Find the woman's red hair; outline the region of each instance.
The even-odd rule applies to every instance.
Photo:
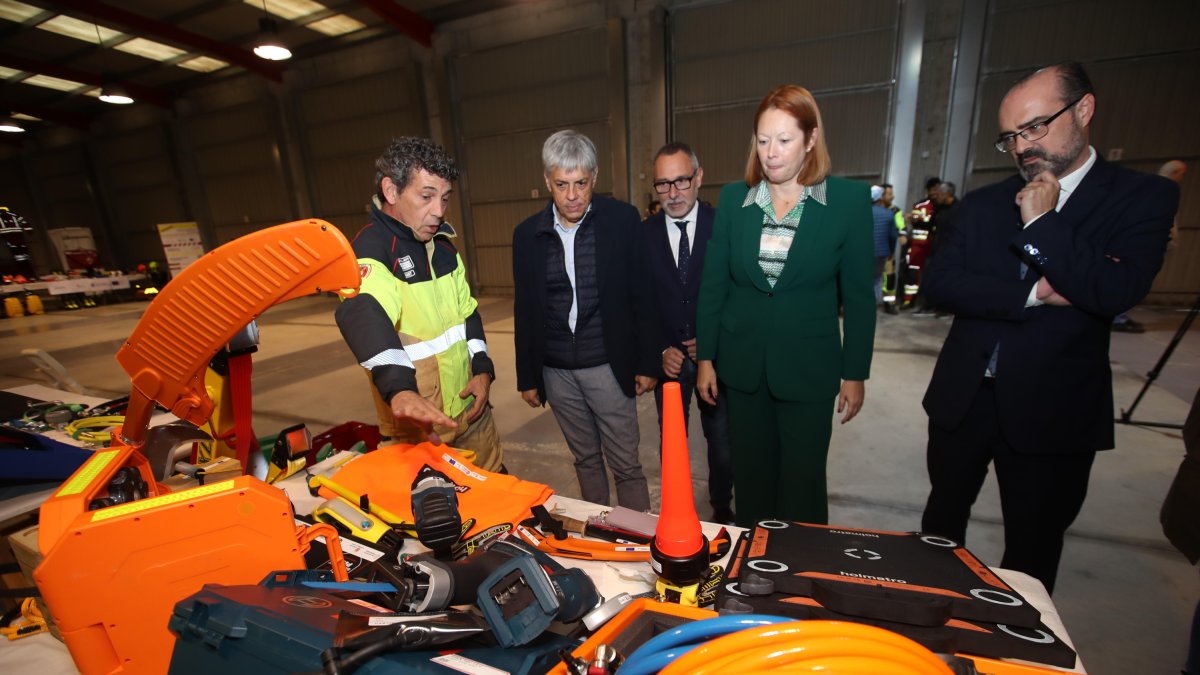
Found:
[[[755,146],[757,125],[762,115],[770,109],[777,109],[787,113],[793,117],[807,140],[815,130],[819,130],[812,149],[808,154],[797,178],[798,183],[811,186],[819,183],[827,177],[831,168],[831,161],[825,140],[820,112],[813,95],[806,89],[796,85],[782,85],[770,91],[759,104],[754,118],[755,124],[752,134],[751,145],[745,172],[746,184],[753,186],[762,181],[764,177]]]

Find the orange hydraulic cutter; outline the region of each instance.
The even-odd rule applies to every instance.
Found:
[[[297,528],[285,493],[248,476],[172,493],[156,481],[147,457],[162,449],[149,421],[156,401],[196,427],[205,423],[214,408],[203,383],[207,364],[231,337],[270,306],[300,296],[327,291],[350,297],[358,291],[360,279],[354,254],[341,232],[322,220],[306,220],[264,229],[226,244],[185,268],[153,301],[116,357],[133,382],[127,418],[111,448],[97,452],[41,506],[38,544],[44,559],[33,575],[77,665],[84,674],[166,673],[174,640],[167,628],[174,604],[208,584],[254,584],[274,570],[304,568],[303,554],[316,536],[323,536],[343,580],[345,573],[336,532],[330,527]],[[120,499],[112,499],[118,485],[137,485]]]

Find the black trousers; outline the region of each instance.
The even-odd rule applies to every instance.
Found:
[[[922,519],[922,530],[964,543],[971,508],[987,475],[989,464],[994,463],[1000,495],[1004,525],[1005,551],[1000,567],[1024,572],[1041,580],[1049,592],[1053,591],[1065,533],[1080,511],[1086,495],[1094,451],[1058,454],[1023,454],[1004,439],[999,423],[993,381],[986,378],[959,428],[948,430],[930,423],[927,459],[931,490]]]

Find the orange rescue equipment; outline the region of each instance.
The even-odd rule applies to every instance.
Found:
[[[458,509],[464,520],[475,518],[475,525],[464,534],[464,539],[501,523],[518,524],[531,516],[530,508],[545,502],[553,493],[553,489],[541,484],[522,480],[510,475],[488,472],[466,461],[458,451],[448,446],[426,442],[415,445],[400,444],[383,447],[354,459],[337,471],[333,478],[346,489],[382,506],[407,523],[413,522],[411,503],[411,486],[418,472],[426,465],[443,473],[457,485]],[[336,494],[323,487],[320,493],[327,498],[333,498]]]
[[[354,254],[342,233],[324,221],[308,220],[268,228],[226,244],[185,268],[154,300],[117,356],[134,384],[124,426],[113,434],[119,440],[109,449],[95,452],[40,508],[38,545],[44,559],[33,575],[78,667],[84,674],[163,673],[168,669],[173,638],[166,625],[176,602],[200,590],[204,583],[235,585],[256,583],[273,570],[304,568],[303,554],[315,537],[324,536],[337,577],[346,578],[337,534],[329,525],[298,529],[286,494],[248,475],[175,493],[156,482],[149,458],[164,459],[178,438],[168,426],[149,431],[150,416],[156,401],[196,427],[206,423],[213,407],[203,385],[208,361],[240,330],[274,303],[326,290],[349,296],[357,292],[359,277]]]

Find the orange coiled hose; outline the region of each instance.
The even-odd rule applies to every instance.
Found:
[[[848,622],[815,620],[783,623],[752,627],[709,641],[682,655],[661,671],[661,675],[729,675],[780,669],[792,672],[820,672],[833,675],[952,675],[950,668],[932,652],[906,637],[877,627]]]

